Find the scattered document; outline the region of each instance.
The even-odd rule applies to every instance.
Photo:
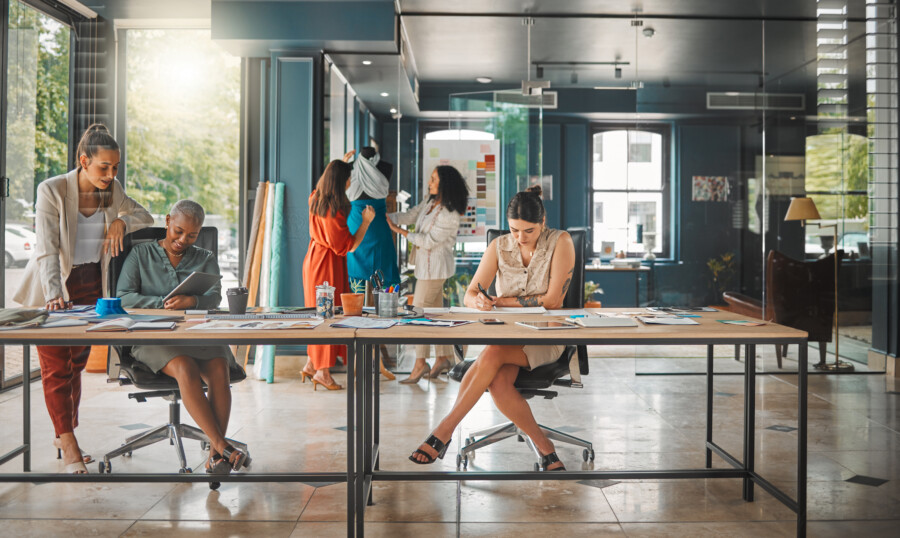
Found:
[[[744,326],[759,326],[766,325],[766,323],[762,321],[748,320],[716,320],[719,322],[725,324],[737,325]]]
[[[106,332],[143,330],[173,330],[177,324],[173,321],[136,321],[130,318],[124,317],[110,320],[100,323],[88,328],[87,331]]]
[[[423,307],[424,314],[440,315],[438,314],[448,314],[452,310],[448,307]]]
[[[646,310],[656,312],[675,313],[696,312],[716,312],[717,310],[711,307],[648,307]]]
[[[662,316],[639,316],[637,319],[646,324],[671,325],[698,325],[699,323],[689,318]]]
[[[585,309],[557,309],[555,310],[546,310],[545,315],[566,316],[587,316],[591,314]]]
[[[453,327],[473,323],[473,320],[437,320],[425,318],[415,318],[413,319],[401,320],[401,324],[413,325],[437,327]]]
[[[516,325],[538,330],[548,330],[571,329],[579,329],[577,325],[563,321],[520,321],[515,323]]]
[[[323,320],[317,319],[305,319],[299,320],[292,319],[288,320],[220,320],[210,321],[196,325],[187,328],[187,330],[233,331],[238,330],[269,330],[292,329],[312,329],[323,323]]]
[[[368,329],[387,329],[397,324],[397,320],[386,318],[370,318],[353,316],[355,317],[349,317],[332,324],[332,327],[343,328]]]
[[[490,312],[494,314],[543,314],[548,311],[543,307],[495,307],[489,311],[484,311],[474,308],[455,306],[449,308],[449,313],[464,314],[485,314],[486,312]]]
[[[594,328],[617,327],[635,327],[639,324],[632,318],[627,316],[605,315],[600,316],[588,316],[575,318],[573,322],[583,327]]]
[[[58,328],[76,326],[84,326],[89,324],[86,320],[67,317],[62,318],[52,318],[39,326],[39,328]]]

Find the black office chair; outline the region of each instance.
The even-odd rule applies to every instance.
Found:
[[[118,356],[119,373],[117,378],[109,380],[122,386],[132,385],[143,392],[128,393],[129,398],[141,402],[146,402],[148,398],[162,398],[169,401],[169,418],[168,423],[127,438],[122,446],[106,454],[99,464],[100,472],[111,473],[111,458],[123,455],[131,455],[133,451],[166,439],[176,448],[180,464],[179,473],[189,473],[193,471],[187,465],[182,438],[199,440],[204,451],[209,447],[209,438],[199,428],[180,423],[180,394],[176,379],[162,373],[156,374],[149,368],[135,359],[131,353],[131,346],[111,346]],[[165,228],[146,228],[127,235],[124,240],[124,247],[117,257],[112,258],[108,273],[109,289],[114,293],[119,275],[126,259],[132,248],[141,243],[163,239],[166,232]],[[213,227],[202,227],[195,245],[217,254],[217,229]],[[230,377],[232,384],[246,379],[246,373],[239,365],[231,368]],[[245,444],[229,439],[229,443],[246,453],[247,449]]]
[[[556,362],[541,366],[530,371],[521,368],[514,385],[526,400],[538,395],[546,399],[552,399],[558,396],[558,391],[546,390],[554,386],[574,388],[584,388],[579,376],[588,374],[589,370],[586,346],[567,346]],[[490,428],[470,433],[466,438],[464,445],[457,454],[457,468],[467,468],[469,458],[474,456],[476,450],[513,436],[528,443],[538,460],[535,464],[535,470],[543,470],[540,463],[541,455],[531,440],[510,421]],[[575,248],[575,268],[570,286],[563,304],[563,308],[583,308],[583,302],[585,245],[586,231],[582,229],[569,229]],[[539,424],[540,428],[551,440],[570,444],[584,448],[582,455],[585,462],[594,460],[594,452],[591,442]],[[462,360],[450,372],[449,377],[457,381],[461,381],[469,367],[474,363],[474,359],[463,360],[461,346],[453,346],[458,359]],[[487,239],[488,245],[496,238],[509,233],[508,230],[488,230]],[[577,356],[578,372],[571,372],[572,356]],[[494,294],[495,290],[492,282],[489,293]]]

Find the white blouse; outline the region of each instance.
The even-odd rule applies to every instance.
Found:
[[[454,252],[461,215],[440,205],[429,212],[431,201],[426,200],[406,212],[389,214],[389,218],[398,225],[406,225],[415,224],[415,232],[409,232],[407,236],[409,243],[417,247],[414,275],[418,279],[424,280],[445,279],[455,274],[455,261]]]
[[[89,263],[99,262],[102,254],[102,246],[105,235],[105,220],[103,211],[98,210],[89,217],[85,217],[79,210],[77,217],[77,225],[75,243],[75,249],[73,257],[73,266]]]

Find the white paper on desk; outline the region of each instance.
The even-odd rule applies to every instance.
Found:
[[[483,311],[478,309],[466,307],[454,306],[450,308],[450,313],[465,314],[485,314],[489,313],[496,314],[543,314],[547,312],[544,307],[495,307],[489,311]]]
[[[447,307],[423,307],[424,314],[445,314],[450,313],[451,309]]]
[[[640,316],[636,318],[646,324],[673,325],[698,325],[699,323],[690,318],[672,317],[663,317]]]
[[[584,309],[559,309],[555,310],[546,310],[545,315],[564,316],[576,316],[574,315],[587,316],[591,314],[588,311]]]
[[[185,330],[209,330],[213,331],[224,330],[264,330],[287,329],[313,329],[324,322],[320,319],[308,319],[264,320],[218,320],[210,321],[189,327]]]
[[[368,329],[386,329],[395,325],[397,321],[393,319],[388,319],[370,318],[359,316],[360,317],[355,316],[353,317],[348,317],[333,324],[332,327],[343,328]]]
[[[55,318],[47,321],[39,326],[41,328],[56,328],[88,325],[88,322],[86,320],[74,318],[61,318],[55,319]]]

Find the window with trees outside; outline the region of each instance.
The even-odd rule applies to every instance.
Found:
[[[127,120],[126,175],[125,179],[127,192],[150,211],[156,219],[156,226],[163,226],[167,212],[177,200],[188,198],[200,203],[206,211],[205,226],[218,227],[219,247],[218,257],[223,289],[236,285],[238,278],[237,232],[239,215],[239,174],[240,60],[212,42],[209,30],[166,29],[127,29],[126,116]]]
[[[7,307],[19,306],[11,300],[21,284],[25,265],[33,254],[35,246],[34,221],[34,205],[37,186],[43,180],[66,172],[68,159],[70,28],[20,1],[9,0],[8,42],[4,44],[7,60],[7,112],[5,128],[6,175],[9,179],[9,197],[5,204],[4,238],[5,242],[3,305]],[[0,347],[0,388],[19,382],[13,379],[22,373],[22,346]],[[32,370],[37,369],[37,353],[32,353]]]
[[[592,139],[592,169],[591,215],[593,234],[592,243],[595,254],[601,254],[605,247],[612,247],[614,252],[624,251],[627,256],[639,257],[650,251],[657,257],[670,257],[668,223],[669,208],[668,151],[668,128],[651,126],[632,127],[603,125],[595,127]]]

